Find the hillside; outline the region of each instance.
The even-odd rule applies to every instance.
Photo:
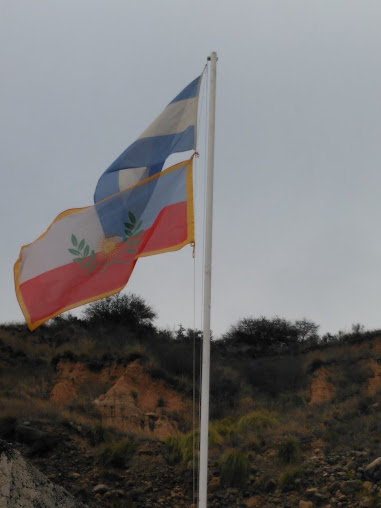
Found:
[[[199,371],[200,332],[179,328],[175,333],[153,327],[154,314],[141,299],[133,296],[123,300],[115,300],[90,307],[82,320],[71,316],[59,318],[31,333],[21,324],[0,325],[0,436],[53,482],[62,487],[87,506],[122,507],[191,507],[195,500],[196,484],[193,466],[197,459],[191,450],[197,446],[198,432],[191,429],[198,418],[197,404]],[[235,325],[222,339],[212,344],[212,361],[209,506],[235,507],[377,507],[381,502],[381,333],[354,327],[351,333],[321,338],[311,323],[261,319]]]

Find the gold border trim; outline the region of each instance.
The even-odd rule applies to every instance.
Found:
[[[50,225],[43,234],[31,243],[21,247],[19,256],[14,265],[14,279],[16,296],[26,321],[29,330],[33,331],[47,321],[65,312],[86,304],[111,296],[123,290],[128,281],[122,286],[116,289],[76,303],[63,308],[45,318],[32,322],[31,318],[23,299],[19,283],[20,266],[22,261],[22,251],[30,245],[44,237],[52,227],[54,223],[69,215],[79,212],[96,205],[119,194],[122,194],[148,182],[166,175],[186,166],[186,190],[187,212],[187,238],[179,244],[174,245],[168,248],[147,252],[136,256],[133,261],[133,265],[130,276],[139,257],[146,257],[162,253],[175,251],[179,250],[186,245],[194,242],[194,215],[193,192],[193,155],[190,160],[181,162],[126,189],[92,205],[87,207],[77,208],[67,210],[59,214]]]

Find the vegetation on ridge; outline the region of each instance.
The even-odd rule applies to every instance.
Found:
[[[156,313],[141,297],[131,294],[115,296],[86,306],[82,317],[65,314],[30,333],[23,323],[0,324],[0,437],[15,443],[51,474],[56,454],[67,460],[68,442],[83,447],[83,456],[76,459],[88,463],[88,476],[97,475],[102,481],[123,484],[122,476],[129,476],[132,483],[138,481],[142,467],[147,477],[157,470],[166,475],[177,474],[189,488],[190,473],[197,462],[198,432],[192,425],[198,421],[199,370],[201,347],[201,332],[180,326],[174,331],[157,328],[154,323]],[[291,495],[314,482],[311,463],[314,453],[335,464],[346,454],[364,454],[364,464],[381,455],[381,368],[381,330],[367,331],[360,325],[354,325],[349,333],[318,335],[318,325],[308,320],[291,321],[281,318],[249,317],[236,322],[220,339],[211,341],[211,394],[209,439],[211,468],[215,490],[231,488],[263,495],[279,491]],[[117,506],[117,495],[97,499],[82,486],[75,494],[91,506]],[[350,464],[344,471],[346,481],[360,481],[359,487],[353,483],[352,504],[365,488],[362,475]],[[64,383],[65,402],[59,404],[51,397],[59,383]],[[146,385],[141,388],[132,381],[136,375],[146,376]],[[28,436],[28,430],[21,428],[25,424],[44,433]],[[139,493],[137,499],[126,497],[129,506],[139,506]],[[69,488],[74,479],[69,477],[61,483]],[[192,396],[196,395],[196,407],[192,410]],[[123,381],[122,391],[117,393],[117,385]],[[368,497],[377,500],[376,489]],[[159,429],[165,429],[166,435],[159,435]]]

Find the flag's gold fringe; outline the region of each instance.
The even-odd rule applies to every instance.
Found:
[[[19,283],[20,266],[22,261],[22,251],[30,245],[44,237],[52,227],[54,223],[69,215],[82,211],[96,205],[91,206],[66,210],[58,215],[44,233],[39,236],[35,241],[21,247],[20,254],[14,265],[14,276],[16,296],[26,321],[29,330],[33,331],[47,321],[63,313],[83,305],[111,296],[120,292],[127,285],[128,281],[122,286],[116,289],[76,303],[60,309],[59,311],[35,322],[32,321],[22,296]],[[163,171],[103,200],[98,202],[99,203],[119,194],[122,194],[148,182],[166,175],[187,165],[186,176],[187,212],[187,238],[179,244],[163,249],[148,252],[136,255],[131,272],[131,274],[139,257],[145,257],[167,252],[171,252],[179,250],[186,245],[194,242],[194,232],[193,179],[192,170],[193,156],[189,160],[182,162],[170,167]]]

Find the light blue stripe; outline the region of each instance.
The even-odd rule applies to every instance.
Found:
[[[106,235],[125,237],[124,229],[125,230],[124,222],[130,222],[128,218],[128,212],[131,211],[135,216],[137,221],[143,220],[142,228],[147,229],[152,225],[160,211],[166,206],[186,200],[186,165],[177,170],[167,174],[127,191],[122,192],[110,198],[95,205],[101,224]]]
[[[123,169],[137,167],[146,167],[154,165],[165,160],[170,154],[183,151],[192,150],[194,142],[194,126],[189,126],[186,130],[176,134],[165,135],[138,139],[127,148],[111,165],[106,171],[106,173],[117,171]]]
[[[198,93],[200,80],[201,80],[201,75],[194,80],[186,87],[172,100],[170,104],[172,103],[191,98],[196,97]]]
[[[119,172],[113,172],[111,173],[104,173],[98,181],[96,189],[94,196],[94,201],[95,203],[115,194],[120,192],[119,183]]]
[[[190,150],[194,148],[195,142],[195,125],[191,124],[184,130],[177,133],[154,136],[138,139],[127,148],[109,167],[98,180],[94,195],[94,202],[96,203],[120,191],[118,172],[129,168],[148,167],[150,176],[162,170],[165,161],[171,154]],[[185,103],[180,106],[186,109],[186,99],[192,99],[198,96],[201,79],[202,76],[199,76],[183,89],[170,104],[182,101]]]
[[[139,167],[150,167],[150,174],[156,174],[152,171],[160,172],[164,162],[168,158],[170,154],[189,150],[193,149],[195,126],[190,126],[183,132],[176,134],[139,139],[127,148],[113,163],[100,178],[97,184],[94,196],[94,201],[97,202],[119,191],[118,170]],[[113,173],[116,175],[116,179],[108,176]],[[151,167],[156,165],[156,169]]]

